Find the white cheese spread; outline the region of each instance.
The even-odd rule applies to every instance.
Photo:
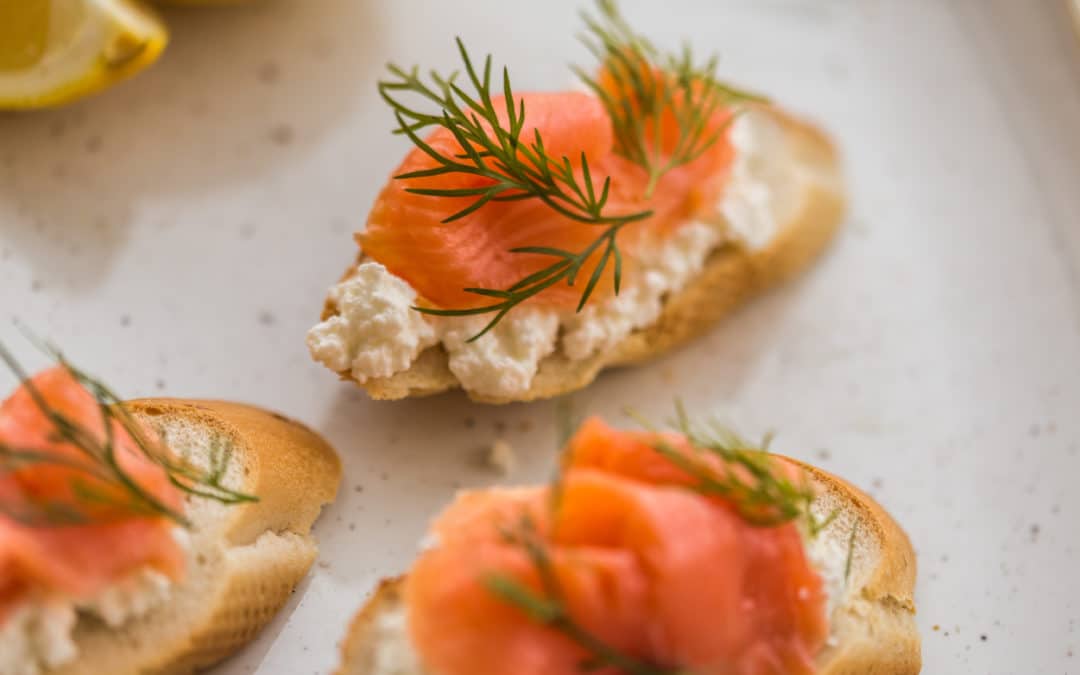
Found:
[[[632,331],[652,324],[659,317],[665,296],[684,287],[703,267],[708,254],[721,242],[722,234],[718,227],[694,221],[680,227],[661,242],[643,246],[635,259],[638,266],[636,277],[616,295],[599,302],[589,304],[578,313],[564,317],[564,331],[561,346],[566,356],[573,360],[581,360],[614,347]]]
[[[146,568],[103,590],[100,594],[86,601],[77,603],[78,610],[100,617],[109,627],[118,628],[130,620],[145,615],[168,599],[171,588],[171,579],[156,570]]]
[[[339,314],[319,324],[308,332],[307,343],[313,358],[338,372],[350,372],[359,383],[377,377],[387,377],[408,368],[419,354],[437,341],[433,328],[422,314],[413,309],[417,294],[408,283],[392,274],[378,263],[364,263],[345,281],[334,286],[328,296],[338,309]]]
[[[36,602],[29,602],[16,609],[0,626],[0,673],[7,675],[38,675],[43,667],[55,667],[71,661],[77,656],[77,648],[71,637],[77,618],[75,608],[71,603],[58,600],[47,600]]]
[[[537,371],[541,360],[555,351],[561,317],[556,312],[529,307],[518,307],[483,336],[471,342],[470,338],[479,333],[490,320],[492,316],[456,317],[439,317],[433,323],[449,356],[449,368],[467,390],[495,396],[512,396],[528,390]]]
[[[732,124],[730,138],[735,154],[730,176],[725,187],[720,209],[733,234],[752,250],[764,248],[775,236],[779,227],[779,211],[786,205],[784,195],[779,194],[788,184],[784,174],[790,170],[789,159],[784,150],[784,129],[774,116],[766,112],[755,110],[747,110],[739,115]]]
[[[373,653],[371,667],[371,675],[419,675],[424,672],[420,665],[419,658],[408,634],[408,618],[403,602],[388,610],[379,612],[374,621]]]
[[[107,588],[95,597],[77,601],[56,597],[29,600],[20,606],[0,624],[0,672],[4,675],[39,675],[43,669],[55,668],[76,659],[79,651],[72,637],[80,612],[94,616],[116,629],[131,620],[145,615],[165,602],[170,595],[171,582],[166,576],[152,569],[144,568]]]
[[[589,303],[580,313],[524,306],[514,309],[484,337],[468,342],[492,317],[426,317],[412,308],[418,294],[408,283],[374,261],[360,264],[352,276],[331,288],[329,298],[339,313],[310,329],[306,340],[312,357],[336,372],[349,372],[359,383],[407,370],[424,349],[441,342],[449,357],[449,367],[465,389],[491,397],[512,397],[528,391],[543,359],[559,350],[570,360],[582,360],[612,348],[633,331],[655,322],[667,296],[683,288],[703,267],[709,254],[730,235],[752,250],[767,245],[777,232],[777,195],[772,185],[784,183],[781,173],[786,170],[781,126],[767,113],[749,110],[734,121],[730,136],[736,152],[731,175],[719,208],[727,223],[686,223],[664,238],[641,247],[618,295]]]
[[[849,583],[845,577],[849,551],[847,537],[827,536],[820,535],[815,537],[804,536],[804,542],[807,558],[822,578],[827,595],[827,616],[832,617],[835,610],[843,603]]]

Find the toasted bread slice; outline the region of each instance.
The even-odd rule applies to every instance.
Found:
[[[838,514],[809,546],[809,551],[836,597],[831,599],[831,638],[816,660],[820,675],[914,675],[921,670],[920,640],[914,618],[915,555],[908,537],[893,519],[874,500],[844,480],[816,468],[795,462],[806,469],[816,486],[818,495],[812,510],[821,517],[834,513]],[[404,617],[402,578],[384,580],[354,619],[342,646],[342,663],[336,675],[439,675],[425,670],[416,654],[401,654],[404,622],[394,617]],[[396,670],[380,670],[376,664],[387,661],[386,643],[394,640]],[[401,664],[412,664],[409,669],[401,669]]]
[[[732,240],[712,251],[701,273],[680,291],[668,297],[655,324],[631,333],[615,348],[582,360],[571,360],[558,351],[543,360],[529,390],[517,396],[496,397],[465,390],[474,401],[497,404],[551,398],[586,387],[604,368],[632,364],[654,358],[701,334],[748,299],[797,275],[819,256],[838,228],[846,207],[838,153],[829,138],[818,128],[770,108],[784,130],[787,171],[773,179],[785,183],[775,190],[785,195],[775,235],[764,247],[752,249]],[[398,399],[435,394],[462,387],[450,368],[447,353],[438,344],[422,352],[409,369],[387,377],[369,379],[360,385],[375,399]],[[339,312],[328,298],[321,319],[326,320]],[[362,256],[341,278],[348,279],[363,260]],[[353,379],[349,372],[341,372],[341,379]]]
[[[244,405],[223,402],[149,399],[129,403],[132,414],[162,432],[171,448],[202,468],[212,465],[212,453],[232,449],[223,485],[259,497],[259,502],[233,506],[200,499],[189,499],[187,511],[191,524],[186,577],[172,587],[167,603],[116,630],[82,617],[74,632],[80,656],[67,666],[47,671],[48,675],[184,675],[221,660],[250,640],[279,610],[315,560],[318,550],[309,530],[323,505],[334,499],[340,479],[340,463],[332,448],[313,431],[280,415]]]

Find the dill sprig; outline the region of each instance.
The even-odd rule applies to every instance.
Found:
[[[734,118],[731,114],[721,125],[713,125],[714,116],[723,109],[745,102],[768,102],[765,98],[722,83],[716,75],[718,56],[714,54],[702,63],[697,62],[688,43],[678,53],[662,53],[648,39],[634,31],[620,13],[615,0],[597,0],[599,18],[583,11],[582,16],[588,30],[582,41],[600,63],[603,82],[583,68],[573,66],[575,73],[603,104],[612,122],[615,140],[615,152],[646,170],[649,178],[644,196],[651,195],[661,177],[668,171],[696,160],[721,138]],[[664,143],[665,121],[675,122],[675,144],[668,149]]]
[[[628,675],[690,675],[686,671],[658,666],[627,655],[598,638],[583,627],[570,615],[565,597],[547,549],[531,518],[524,516],[516,528],[504,528],[501,535],[507,544],[518,547],[526,554],[537,573],[540,585],[539,592],[508,575],[493,573],[483,578],[483,582],[488,591],[504,601],[520,609],[533,621],[553,629],[564,635],[581,647],[589,654],[589,659],[580,665],[587,672],[607,667],[617,668]]]
[[[186,527],[190,524],[184,515],[149,492],[122,466],[116,441],[117,426],[125,432],[140,453],[163,469],[170,483],[184,493],[230,505],[258,501],[258,497],[227,488],[223,483],[232,455],[232,448],[223,443],[217,444],[211,453],[209,469],[203,471],[181,460],[174,459],[163,442],[148,438],[121,399],[104,384],[73,365],[55,348],[34,339],[36,344],[56,360],[58,364],[95,398],[101,422],[101,432],[97,433],[52,407],[10,351],[0,342],[0,358],[16,377],[40,412],[53,426],[50,440],[68,445],[79,452],[72,456],[38,448],[15,447],[0,441],[0,475],[36,465],[64,467],[73,471],[70,486],[74,497],[86,506],[112,506],[136,515],[161,516]],[[32,505],[0,504],[0,512],[27,524],[36,525],[82,524],[88,521],[86,513],[66,502],[39,502]]]
[[[771,436],[766,436],[759,445],[750,444],[732,431],[712,420],[703,425],[692,422],[680,400],[675,400],[676,416],[672,426],[687,439],[690,453],[659,437],[653,440],[652,448],[696,480],[689,488],[706,496],[721,497],[734,505],[739,514],[753,525],[763,527],[777,526],[800,518],[809,535],[814,538],[838,516],[835,510],[821,520],[810,510],[815,494],[804,472],[797,480],[791,478],[768,451]],[[539,591],[506,574],[490,573],[481,580],[490,593],[524,612],[534,622],[556,630],[584,649],[590,658],[580,665],[585,672],[607,667],[615,668],[630,675],[694,675],[688,669],[662,666],[644,661],[622,652],[591,634],[571,616],[545,541],[531,517],[525,514],[515,528],[500,528],[503,541],[525,553],[538,577]],[[564,478],[570,455],[564,455],[550,487],[549,507],[552,528],[558,527]],[[571,406],[567,403],[556,408],[558,426],[564,429],[573,418]],[[854,529],[848,544],[848,557],[845,566],[845,582],[850,575],[855,537]],[[659,433],[653,425],[633,411],[626,411],[648,430]],[[704,457],[714,457],[720,460],[721,471]]]
[[[822,519],[814,514],[811,507],[816,495],[805,473],[799,471],[799,479],[793,479],[783,471],[769,451],[772,435],[767,435],[760,444],[750,443],[728,428],[711,419],[702,425],[692,421],[681,401],[675,400],[676,416],[672,426],[687,439],[689,448],[681,450],[659,436],[651,444],[659,454],[692,477],[696,481],[690,488],[704,495],[720,497],[730,502],[748,523],[763,527],[775,526],[801,518],[808,534],[814,538],[838,516],[835,510]],[[652,424],[631,410],[627,412],[647,429],[656,432]],[[720,472],[707,458],[718,459],[722,468]]]
[[[534,128],[533,139],[521,139],[526,117],[525,102],[516,98],[511,86],[508,68],[502,70],[503,100],[500,111],[492,91],[492,56],[487,54],[481,71],[477,69],[461,39],[457,37],[456,44],[472,94],[458,83],[460,72],[444,76],[435,71],[429,73],[430,84],[425,84],[418,67],[406,70],[394,64],[387,66],[394,79],[379,81],[378,87],[381,97],[393,108],[398,127],[394,133],[404,134],[437,164],[432,168],[399,174],[394,179],[407,180],[458,174],[484,179],[481,185],[462,189],[410,187],[406,192],[433,197],[474,198],[473,202],[442,221],[451,222],[472,213],[490,202],[513,201],[536,198],[564,216],[588,224],[612,224],[649,216],[647,212],[614,216],[603,213],[610,190],[610,178],[605,178],[598,190],[594,184],[586,155],[580,155],[581,173],[579,178],[570,157],[554,157],[548,153],[539,130]],[[459,154],[447,155],[425,142],[417,133],[430,127],[447,129],[463,151]],[[439,109],[438,113],[422,112],[399,98],[401,93],[413,94]],[[505,124],[499,117],[504,110],[506,115]]]
[[[432,71],[427,85],[416,67],[408,71],[393,64],[388,66],[393,79],[378,82],[379,93],[394,111],[398,126],[395,132],[406,135],[437,166],[394,176],[400,180],[413,180],[453,174],[466,175],[482,179],[480,186],[460,188],[408,187],[406,192],[433,197],[472,199],[470,203],[443,220],[449,223],[472,213],[489,203],[538,199],[558,213],[581,223],[603,227],[596,239],[579,251],[533,246],[511,249],[511,253],[540,255],[555,259],[552,263],[505,289],[467,288],[463,290],[495,301],[475,308],[449,309],[414,307],[420,312],[442,316],[495,315],[471,342],[489,331],[517,305],[560,282],[573,286],[586,263],[598,252],[600,256],[580,297],[578,309],[584,307],[610,262],[613,266],[614,286],[619,289],[622,261],[616,238],[622,226],[651,216],[650,210],[617,215],[606,212],[611,183],[609,176],[597,187],[585,152],[581,153],[579,170],[568,156],[554,157],[547,151],[539,129],[534,129],[533,139],[521,138],[526,118],[525,102],[514,96],[507,67],[502,69],[503,102],[501,111],[492,92],[492,56],[486,57],[481,71],[477,69],[460,37],[456,42],[471,92],[458,83],[459,73],[444,76]],[[418,133],[430,127],[443,128],[451,133],[463,152],[449,156],[424,141]],[[441,110],[437,113],[423,112],[400,99],[402,93],[410,93]],[[499,119],[504,110],[507,121]]]
[[[844,578],[845,586],[848,584],[851,572],[855,549],[855,544],[860,521],[856,521],[853,526],[849,537],[844,569]]]

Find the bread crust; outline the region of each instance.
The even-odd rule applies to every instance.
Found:
[[[559,351],[543,359],[529,391],[513,396],[492,396],[465,389],[466,394],[477,402],[500,404],[551,398],[584,388],[606,368],[635,364],[660,356],[702,334],[749,299],[795,277],[809,266],[822,252],[839,227],[846,207],[838,152],[829,137],[818,128],[774,108],[768,108],[785,129],[792,179],[798,182],[795,205],[769,245],[754,251],[733,240],[723,244],[710,254],[701,273],[684,288],[668,297],[656,322],[627,336],[613,349],[582,360],[570,360]],[[462,387],[450,369],[447,354],[439,344],[422,352],[409,369],[385,378],[371,378],[360,384],[374,400],[391,400],[432,395]],[[337,309],[329,298],[324,302],[323,321],[337,314]],[[362,254],[340,279],[345,281],[364,260]],[[340,372],[340,379],[356,381],[349,372]]]
[[[341,645],[341,664],[334,675],[367,675],[373,663],[375,642],[372,638],[374,623],[380,613],[392,610],[403,602],[403,587],[406,576],[399,576],[382,579],[372,594],[351,621],[345,637]],[[424,675],[418,672],[411,675]]]
[[[907,534],[884,508],[861,490],[845,480],[814,466],[788,458],[811,476],[818,489],[818,502],[838,505],[842,510],[834,532],[824,531],[819,536],[849,537],[855,527],[855,548],[859,550],[853,561],[851,578],[859,585],[831,617],[836,644],[825,648],[818,656],[818,675],[915,675],[921,671],[921,642],[915,619],[914,591],[917,573],[916,555]]]
[[[851,575],[858,587],[845,591],[843,602],[833,614],[832,634],[836,639],[836,645],[825,647],[817,657],[818,675],[915,675],[921,671],[921,643],[915,622],[914,589],[916,574],[915,554],[908,537],[892,517],[873,499],[846,481],[816,467],[789,459],[807,471],[818,488],[817,510],[842,509],[833,523],[818,535],[846,541],[853,527],[857,527]],[[393,610],[403,602],[404,576],[383,580],[355,617],[341,646],[341,664],[335,675],[372,675],[376,634],[375,621],[381,612]],[[418,671],[408,675],[433,675]]]
[[[330,445],[310,429],[277,413],[237,403],[159,398],[133,401],[127,405],[135,416],[146,421],[171,420],[206,429],[230,441],[240,469],[242,493],[259,495],[259,502],[229,507],[215,504],[191,509],[192,528],[187,575],[175,586],[166,604],[116,630],[81,620],[74,637],[81,651],[77,660],[47,675],[186,675],[223,659],[253,638],[285,603],[318,555],[310,530],[322,506],[335,499],[341,472],[340,461]]]

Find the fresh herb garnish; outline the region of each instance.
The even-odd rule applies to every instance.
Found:
[[[854,556],[855,545],[859,523],[857,520],[853,526],[849,537],[847,555],[844,570],[844,581],[846,586],[849,580]]]
[[[4,345],[0,343],[0,358],[17,378],[37,408],[53,427],[50,440],[68,445],[79,453],[70,455],[37,448],[16,447],[0,441],[0,476],[35,465],[64,467],[73,471],[70,485],[73,496],[86,507],[105,505],[115,507],[136,515],[161,516],[185,526],[189,524],[185,516],[144,489],[122,465],[117,452],[125,451],[116,446],[117,425],[129,437],[139,452],[163,469],[171,484],[187,494],[228,504],[259,501],[257,497],[226,488],[223,483],[233,449],[223,442],[213,448],[209,470],[203,471],[173,457],[163,443],[148,437],[119,397],[101,382],[73,365],[54,347],[38,343],[72,378],[95,398],[101,422],[101,432],[89,429],[51,406],[28,374]],[[88,515],[71,503],[39,502],[24,504],[17,502],[12,504],[0,503],[0,512],[21,522],[33,525],[57,525],[86,523]]]
[[[688,44],[679,53],[662,53],[648,39],[634,31],[620,13],[615,0],[597,0],[599,19],[584,11],[581,15],[589,31],[581,40],[601,64],[601,75],[597,79],[585,69],[575,66],[574,72],[602,102],[612,122],[615,139],[615,152],[646,170],[649,178],[645,192],[646,198],[651,195],[661,177],[670,170],[694,161],[721,138],[734,118],[732,114],[721,124],[715,124],[717,112],[736,103],[768,101],[763,97],[736,89],[719,81],[716,75],[718,56],[714,54],[701,64],[697,63]],[[665,122],[674,122],[675,144],[664,143]]]
[[[458,72],[447,76],[432,71],[427,84],[416,67],[409,70],[389,64],[391,78],[378,83],[379,94],[393,109],[398,126],[394,133],[405,134],[436,166],[398,175],[394,179],[410,181],[455,174],[483,179],[481,186],[460,188],[408,187],[407,192],[438,198],[458,198],[472,201],[442,221],[448,223],[468,215],[490,203],[537,199],[559,214],[586,225],[602,227],[593,241],[578,251],[546,246],[530,246],[511,249],[512,253],[545,256],[554,261],[505,288],[465,288],[465,292],[492,300],[488,304],[467,308],[413,307],[418,311],[435,316],[494,316],[470,341],[478,339],[497,325],[512,309],[549,288],[563,283],[572,288],[583,273],[589,275],[576,307],[578,312],[586,305],[610,264],[614,293],[620,292],[623,259],[617,238],[624,226],[652,216],[651,210],[612,214],[607,207],[612,178],[595,181],[584,151],[577,167],[570,157],[550,155],[537,128],[531,138],[521,138],[526,118],[526,103],[513,95],[508,69],[502,68],[503,100],[497,104],[492,89],[492,62],[490,54],[478,70],[460,38],[456,40],[468,84],[459,84]],[[578,73],[600,98],[611,119],[616,141],[615,152],[646,169],[649,178],[643,197],[648,198],[663,174],[700,156],[722,136],[725,126],[713,124],[716,111],[733,102],[758,99],[721,84],[715,77],[716,58],[696,66],[688,47],[681,54],[663,56],[627,26],[612,0],[598,0],[601,19],[585,18],[593,38],[584,40],[600,60],[611,86],[607,89],[578,69]],[[443,128],[452,134],[462,152],[447,154],[421,139],[420,133],[429,128]],[[665,149],[662,139],[666,119],[674,119],[677,136],[673,146]],[[423,110],[404,102],[402,94],[412,94],[435,109]]]
[[[505,125],[493,96],[491,84],[492,56],[486,56],[482,73],[476,69],[461,39],[456,40],[472,93],[459,86],[456,73],[446,77],[432,71],[430,85],[423,82],[416,67],[409,71],[392,64],[388,67],[395,79],[378,82],[381,96],[395,110],[398,130],[438,164],[433,168],[400,174],[395,179],[410,180],[452,174],[465,174],[487,179],[483,186],[454,189],[410,187],[407,192],[434,197],[451,198],[473,198],[472,202],[443,221],[447,223],[472,213],[488,203],[537,199],[567,218],[604,228],[597,238],[580,251],[531,246],[512,249],[512,253],[540,255],[555,258],[555,262],[505,289],[468,288],[464,291],[497,301],[480,307],[453,309],[414,307],[423,313],[441,316],[495,315],[488,324],[469,341],[477,339],[493,328],[511,309],[546,289],[563,282],[572,287],[585,264],[599,251],[600,257],[579,300],[579,310],[587,302],[609,262],[613,262],[615,287],[619,287],[622,262],[616,238],[623,225],[649,217],[650,211],[612,215],[605,210],[610,192],[611,179],[606,177],[597,189],[585,153],[580,156],[580,177],[570,158],[550,156],[537,129],[532,140],[521,138],[526,112],[524,101],[516,99],[511,88],[508,69],[503,69]],[[463,153],[448,156],[424,141],[417,133],[429,127],[443,128],[452,133]],[[403,92],[413,93],[442,110],[437,115],[416,110],[397,97]]]
[[[691,421],[681,401],[675,400],[676,416],[673,427],[687,439],[687,448],[680,449],[660,436],[653,440],[652,447],[667,460],[688,474],[696,481],[690,488],[702,494],[724,498],[732,504],[743,518],[753,525],[765,527],[775,526],[801,518],[809,535],[814,538],[835,519],[839,512],[834,511],[821,520],[810,509],[816,494],[805,473],[799,472],[797,480],[791,477],[768,451],[772,436],[767,435],[760,444],[750,443],[728,428],[711,419],[702,425]],[[654,432],[658,431],[652,424],[632,411],[627,412],[646,428]]]
[[[554,157],[548,153],[539,130],[534,130],[533,139],[521,138],[526,118],[525,102],[515,97],[511,87],[508,68],[502,69],[503,101],[497,105],[492,89],[492,56],[486,55],[481,73],[477,70],[462,40],[458,38],[456,42],[472,94],[459,84],[459,71],[445,77],[434,71],[429,74],[430,84],[425,84],[418,67],[406,70],[394,64],[387,66],[394,79],[379,81],[378,86],[381,97],[393,108],[398,125],[395,133],[406,135],[418,148],[436,162],[437,166],[395,176],[399,181],[455,174],[461,174],[487,179],[485,184],[473,188],[453,189],[410,187],[407,192],[427,196],[451,198],[475,198],[472,203],[448,217],[442,222],[452,222],[477,210],[489,202],[512,201],[536,198],[564,216],[587,224],[609,224],[647,217],[647,212],[612,217],[603,213],[610,189],[610,179],[605,179],[598,191],[594,185],[586,156],[580,156],[582,176],[578,176],[569,157]],[[430,127],[447,129],[463,151],[459,154],[447,155],[425,142],[417,133]],[[416,94],[421,100],[438,108],[439,113],[428,113],[414,108],[399,98],[402,93]],[[503,111],[506,118],[505,123],[499,116]]]
[[[663,667],[632,657],[607,644],[581,626],[570,614],[564,594],[544,542],[533,521],[526,515],[516,527],[503,529],[502,536],[507,544],[520,548],[528,557],[539,578],[540,588],[539,592],[505,574],[491,574],[484,578],[483,582],[488,591],[508,603],[520,609],[535,622],[553,629],[564,635],[584,649],[589,655],[589,659],[581,664],[585,672],[607,667],[617,668],[628,675],[690,675],[684,670]]]

